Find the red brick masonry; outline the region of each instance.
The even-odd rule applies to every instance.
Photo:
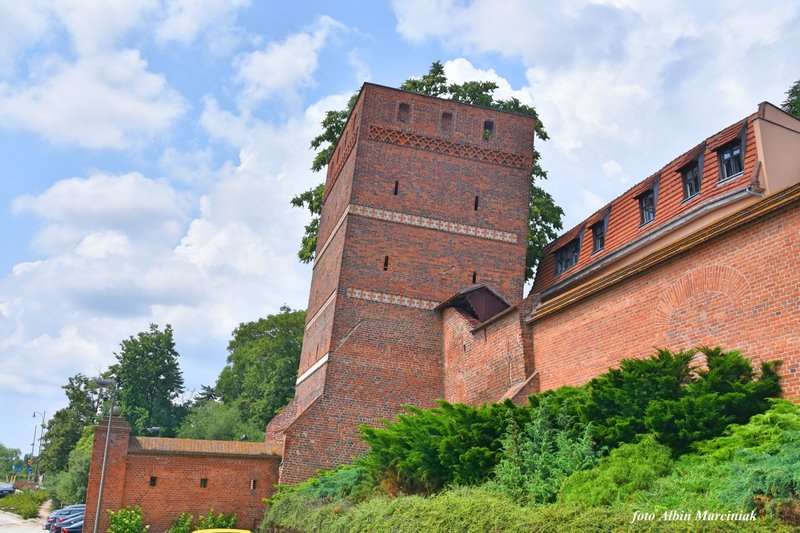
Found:
[[[580,385],[619,363],[622,358],[648,356],[660,347],[676,350],[710,344],[739,350],[756,361],[779,359],[786,396],[800,398],[800,121],[764,102],[756,112],[692,148],[548,245],[530,295],[522,300],[526,248],[530,159],[535,122],[526,117],[365,84],[330,161],[295,397],[268,425],[265,444],[133,437],[123,420],[114,418],[103,509],[141,504],[154,531],[164,530],[179,513],[236,512],[243,527],[252,528],[261,519],[263,499],[278,481],[292,483],[349,460],[366,449],[356,430],[360,424],[376,424],[397,414],[405,403],[431,407],[437,399],[474,404],[509,399],[523,403],[529,394],[563,385]],[[101,425],[96,431],[87,497],[87,532],[91,529],[106,429]],[[720,170],[721,151],[739,143],[743,172],[723,179]],[[571,241],[580,249],[575,264],[556,274],[555,254]],[[698,165],[700,192],[685,199],[681,173],[687,166]],[[642,225],[639,215],[639,195],[654,190],[655,219]],[[592,224],[604,222],[605,248],[594,250]]]
[[[117,509],[127,506],[142,506],[145,522],[153,533],[165,531],[180,513],[187,512],[196,516],[208,513],[212,508],[215,512],[236,513],[239,527],[254,530],[263,517],[264,507],[262,500],[271,495],[277,481],[279,461],[278,450],[268,442],[258,443],[140,437],[130,436],[130,428],[123,418],[113,417],[99,530],[104,532],[108,522],[107,509]],[[107,420],[96,428],[86,501],[87,507],[84,531],[92,531],[96,507],[107,424]]]

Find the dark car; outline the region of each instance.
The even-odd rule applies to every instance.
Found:
[[[43,529],[49,530],[57,518],[65,515],[74,513],[79,510],[79,511],[83,511],[85,508],[85,504],[73,504],[75,505],[70,505],[51,512],[43,525]]]
[[[6,483],[0,483],[0,497],[4,497],[11,494],[14,494],[15,490],[12,484]]]
[[[82,514],[70,521],[65,521],[60,527],[59,533],[81,533],[82,531],[84,519]]]
[[[62,513],[58,514],[50,523],[49,529],[51,533],[60,533],[61,529],[64,525],[74,521],[78,519],[82,519],[85,510],[82,506],[77,508],[65,509]]]

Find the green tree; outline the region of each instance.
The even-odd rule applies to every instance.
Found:
[[[192,406],[177,431],[177,436],[183,438],[223,440],[238,440],[244,438],[251,441],[263,441],[265,424],[259,424],[243,421],[240,409],[237,404],[233,402],[228,404],[217,401],[211,400],[209,401],[201,401]]]
[[[518,99],[500,100],[493,97],[497,86],[494,82],[471,81],[460,84],[448,83],[442,63],[436,60],[431,66],[428,73],[419,78],[410,78],[401,85],[401,89],[417,93],[500,110],[525,114],[536,119],[535,136],[543,141],[549,138],[534,108],[522,103]],[[528,242],[526,262],[526,281],[532,277],[545,245],[556,237],[562,226],[563,209],[556,205],[551,195],[535,184],[536,180],[544,179],[548,176],[541,166],[539,153],[534,147],[532,151],[533,161],[530,174],[530,192]],[[353,95],[343,110],[327,112],[321,124],[324,131],[311,141],[311,146],[316,152],[311,169],[316,172],[324,168],[331,156],[336,142],[341,134],[358,95]],[[302,262],[310,262],[314,260],[324,193],[324,182],[294,197],[291,201],[292,206],[308,209],[312,217],[305,230],[298,256]]]
[[[786,93],[786,99],[783,103],[782,106],[784,110],[798,118],[800,118],[800,80],[797,80]]]
[[[115,354],[117,363],[110,368],[118,383],[118,395],[121,412],[128,418],[134,432],[141,433],[148,427],[160,426],[162,435],[173,435],[185,413],[185,408],[175,402],[184,391],[183,377],[179,365],[179,354],[175,347],[172,327],[168,324],[162,331],[156,324],[151,324],[149,330],[130,337],[122,341],[120,352]]]
[[[22,463],[21,452],[19,449],[9,448],[1,444],[0,445],[0,480],[6,479],[6,476],[12,473],[15,467],[19,467]]]
[[[45,485],[49,495],[62,504],[66,505],[85,502],[86,490],[94,436],[94,431],[92,427],[85,427],[82,435],[72,450],[70,451],[66,470],[61,471],[45,477]]]
[[[228,346],[227,364],[220,374],[215,389],[218,396],[227,405],[235,404],[240,412],[241,421],[246,425],[254,425],[263,429],[267,423],[293,396],[304,330],[305,311],[295,311],[283,305],[280,312],[255,321],[240,324],[233,332],[233,337]]]
[[[69,378],[67,383],[63,387],[68,400],[67,407],[57,410],[47,423],[47,429],[42,440],[42,449],[40,455],[40,471],[54,473],[66,469],[70,453],[80,438],[85,427],[96,423],[100,407],[107,398],[107,392],[99,388],[93,380],[80,373]]]

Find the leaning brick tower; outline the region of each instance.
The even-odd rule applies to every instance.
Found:
[[[534,121],[530,118],[365,83],[330,161],[294,400],[267,427],[268,438],[283,442],[281,482],[292,483],[307,478],[317,470],[345,462],[365,449],[357,434],[358,425],[392,417],[407,403],[428,407],[443,396],[442,320],[436,306],[462,288],[481,282],[501,294],[513,305],[522,299],[526,247],[528,202]]]

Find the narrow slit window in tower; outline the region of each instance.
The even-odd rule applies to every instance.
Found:
[[[441,116],[441,129],[443,133],[450,133],[452,130],[453,117],[452,113],[448,112],[443,112]]]
[[[477,272],[473,271],[472,274],[472,282],[474,285],[477,281]]]
[[[394,185],[394,189],[393,193],[394,195],[398,195],[399,189],[399,181],[395,181]]]
[[[388,271],[389,263],[389,257],[388,255],[384,257],[383,268],[384,271]]]
[[[397,121],[405,123],[409,122],[410,116],[410,105],[406,103],[400,103],[398,107],[397,116]]]
[[[483,140],[488,140],[493,138],[495,134],[493,121],[485,120],[483,127]]]
[[[477,211],[479,207],[479,197],[480,196],[476,195],[474,201],[474,210]]]

